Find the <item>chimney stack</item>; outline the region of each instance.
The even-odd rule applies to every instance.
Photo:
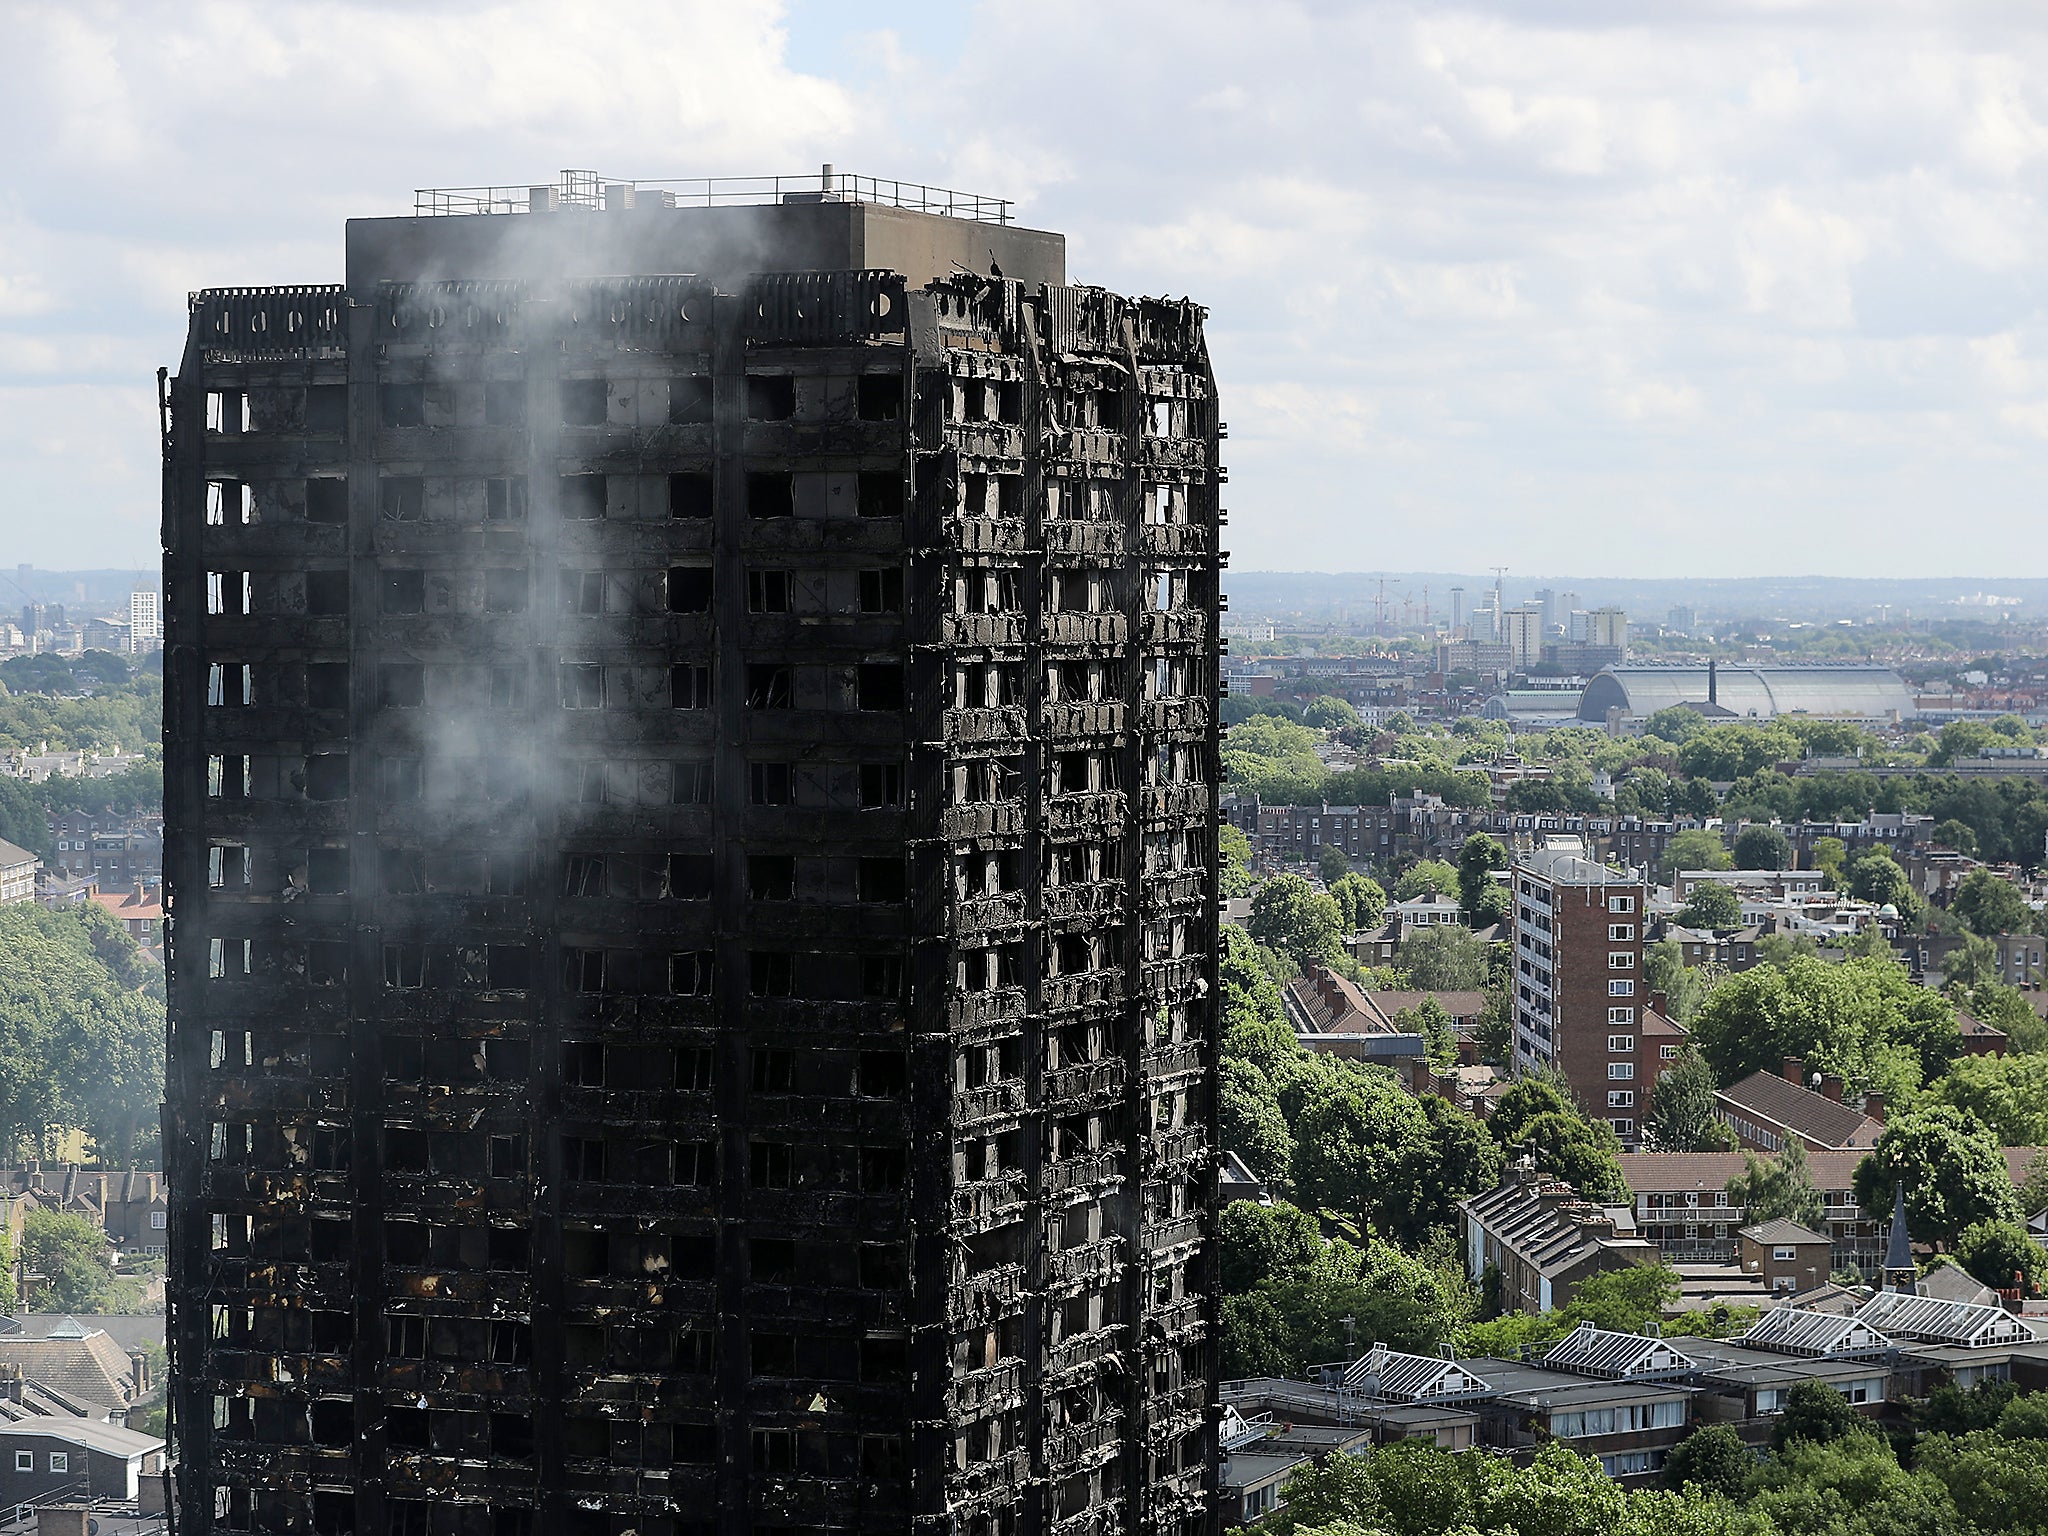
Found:
[[[1802,1059],[1794,1056],[1785,1056],[1782,1062],[1781,1074],[1787,1081],[1804,1086],[1804,1063]]]
[[[1822,1076],[1819,1090],[1824,1097],[1838,1103],[1843,1101],[1846,1085],[1845,1080],[1840,1074],[1827,1073]]]
[[[1886,1110],[1885,1095],[1880,1091],[1872,1090],[1865,1095],[1864,1112],[1871,1119],[1881,1124],[1885,1122]]]

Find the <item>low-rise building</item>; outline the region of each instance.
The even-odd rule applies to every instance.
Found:
[[[1831,1237],[1783,1218],[1737,1229],[1737,1260],[1745,1273],[1759,1275],[1766,1289],[1773,1294],[1790,1294],[1812,1290],[1828,1282],[1833,1269]]]
[[[96,892],[91,899],[119,921],[135,942],[146,950],[157,951],[163,943],[164,915],[161,886],[149,889],[138,883],[125,890],[104,890]]]
[[[35,902],[37,875],[42,866],[40,858],[31,851],[0,839],[0,905],[27,904]]]
[[[1879,1095],[1866,1095],[1863,1105],[1846,1103],[1841,1079],[1823,1076],[1820,1092],[1804,1085],[1804,1062],[1787,1057],[1779,1074],[1761,1070],[1715,1093],[1716,1115],[1733,1130],[1739,1145],[1775,1155],[1790,1141],[1799,1140],[1808,1151],[1868,1150],[1884,1131],[1884,1106]]]
[[[1660,1260],[1656,1246],[1637,1234],[1628,1208],[1603,1207],[1581,1199],[1571,1185],[1545,1178],[1526,1166],[1513,1169],[1497,1189],[1459,1202],[1460,1233],[1468,1271],[1476,1281],[1490,1269],[1497,1274],[1501,1310],[1543,1313],[1568,1304],[1580,1284],[1594,1275]]]

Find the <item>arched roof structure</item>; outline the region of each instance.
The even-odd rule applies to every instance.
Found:
[[[1719,711],[1738,717],[1766,718],[1795,713],[1826,717],[1883,718],[1894,713],[1907,718],[1916,712],[1912,691],[1897,673],[1886,667],[1857,665],[1750,666],[1716,666],[1712,692]],[[1608,667],[1590,680],[1579,698],[1578,717],[1590,723],[1605,723],[1610,711],[1617,708],[1639,718],[1671,706],[1706,704],[1710,689],[1709,670],[1705,666],[1625,664]]]

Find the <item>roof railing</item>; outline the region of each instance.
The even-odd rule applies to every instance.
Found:
[[[843,202],[884,206],[984,223],[1008,226],[1012,221],[1012,201],[915,182],[838,172],[829,163],[816,173],[792,176],[720,177],[627,180],[607,178],[592,170],[562,170],[553,184],[415,189],[415,217],[574,211],[619,211],[644,207],[678,208]]]

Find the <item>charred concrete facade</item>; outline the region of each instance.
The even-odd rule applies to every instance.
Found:
[[[354,224],[347,286],[198,293],[183,361],[164,387],[170,1078],[166,1115],[180,1530],[447,1533],[1198,1533],[1211,1522],[1216,1301],[1213,1252],[1218,421],[1199,308],[1065,285],[1057,236],[877,207],[910,271],[858,267],[845,203],[768,212],[809,232],[788,261],[758,229],[743,267],[704,258],[694,209],[635,209]],[[563,231],[546,276],[505,270],[488,226]]]

